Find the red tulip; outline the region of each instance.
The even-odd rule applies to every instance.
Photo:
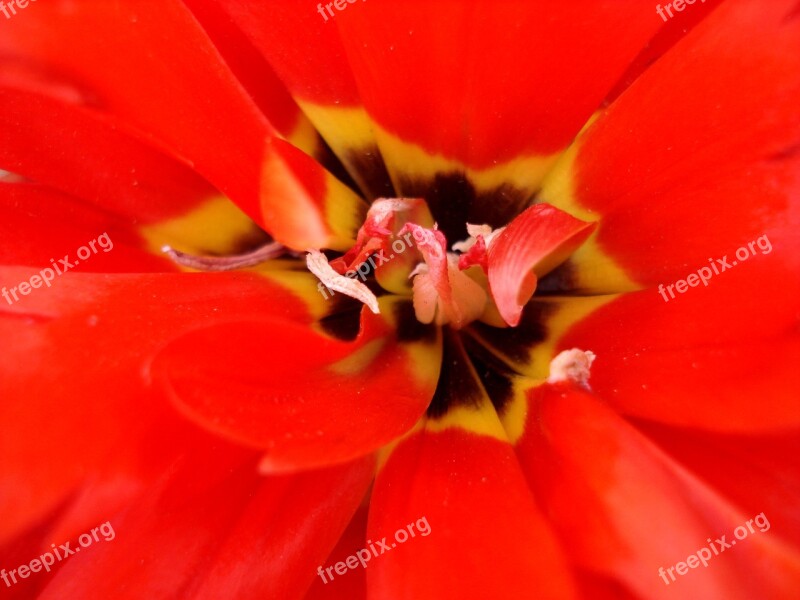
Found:
[[[0,428],[0,591],[17,598],[366,598],[373,600],[560,598],[791,598],[800,590],[800,378],[795,364],[800,356],[800,11],[795,0],[672,1],[665,6],[642,2],[511,0],[264,2],[240,0],[4,0],[15,9],[0,19]]]

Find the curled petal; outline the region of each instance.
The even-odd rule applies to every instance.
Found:
[[[546,204],[538,204],[529,208],[516,218],[490,243],[488,251],[488,277],[492,295],[503,319],[511,326],[516,326],[519,322],[522,309],[535,291],[538,277],[542,276],[560,264],[585,241],[594,229],[593,224],[575,218],[567,213]]]

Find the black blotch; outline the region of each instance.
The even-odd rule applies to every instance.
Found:
[[[397,339],[401,342],[413,342],[422,341],[433,342],[436,340],[438,327],[434,325],[421,323],[416,317],[412,301],[410,300],[401,300],[395,304],[393,309],[395,318],[397,323]]]
[[[273,241],[271,236],[254,224],[249,231],[234,241],[232,251],[228,254],[232,255],[245,254],[269,243]]]
[[[553,295],[562,294],[575,291],[577,280],[575,269],[571,261],[569,259],[537,281],[536,295]]]
[[[403,177],[399,182],[401,196],[407,197],[419,197],[425,199],[435,220],[447,238],[449,244],[467,238],[466,223],[487,224],[493,228],[504,227],[530,204],[531,194],[507,184],[479,194],[464,174],[459,172],[444,174],[438,174],[432,179]]]
[[[491,401],[498,413],[502,413],[505,407],[511,400],[513,396],[512,378],[516,373],[478,341],[468,335],[464,335],[463,340],[464,346],[477,373],[483,386],[489,395]]]
[[[448,327],[443,327],[443,350],[441,370],[436,390],[427,411],[427,417],[436,418],[445,414],[451,407],[464,405],[479,406],[483,392],[470,367],[470,360],[462,344],[459,334],[454,332]]]
[[[329,298],[330,308],[327,315],[319,320],[320,327],[328,334],[342,341],[352,341],[356,339],[360,330],[360,317],[362,308],[364,305],[360,302],[343,294],[337,293]]]
[[[478,322],[473,322],[470,326],[481,339],[517,363],[526,363],[529,359],[529,352],[532,347],[546,339],[547,332],[544,324],[546,320],[554,311],[555,307],[545,302],[539,302],[534,299],[525,306],[519,325],[515,327],[501,328],[494,327]]]
[[[342,163],[332,150],[325,140],[320,136],[318,136],[320,147],[314,152],[314,158],[327,170],[343,183],[357,194],[362,195],[359,187]]]
[[[531,194],[509,184],[503,184],[488,192],[478,194],[468,217],[468,223],[482,224],[487,223],[493,228],[499,228],[507,225],[531,204]]]
[[[397,196],[381,154],[377,146],[373,146],[353,151],[349,151],[346,155],[346,159],[358,173],[366,188],[364,192],[370,201],[382,197],[391,198]]]

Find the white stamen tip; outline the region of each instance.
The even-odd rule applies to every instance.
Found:
[[[342,293],[359,301],[368,306],[374,314],[380,313],[377,298],[365,284],[340,274],[331,267],[326,256],[318,250],[309,249],[306,258],[307,267],[321,282],[331,290]]]
[[[547,380],[548,383],[553,383],[565,381],[572,381],[585,388],[590,389],[588,383],[591,366],[596,357],[594,353],[574,348],[569,350],[563,351],[554,358],[550,364],[550,374]]]

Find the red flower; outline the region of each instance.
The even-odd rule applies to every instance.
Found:
[[[231,0],[50,0],[17,7],[0,28],[0,226],[0,336],[0,575],[7,595],[49,598],[555,598],[788,598],[800,588],[798,341],[800,182],[800,9],[793,0],[670,3],[669,19],[648,3],[509,1],[302,3]],[[69,539],[82,553],[59,558],[48,572],[32,563]],[[102,522],[113,524],[114,539],[80,541]]]

